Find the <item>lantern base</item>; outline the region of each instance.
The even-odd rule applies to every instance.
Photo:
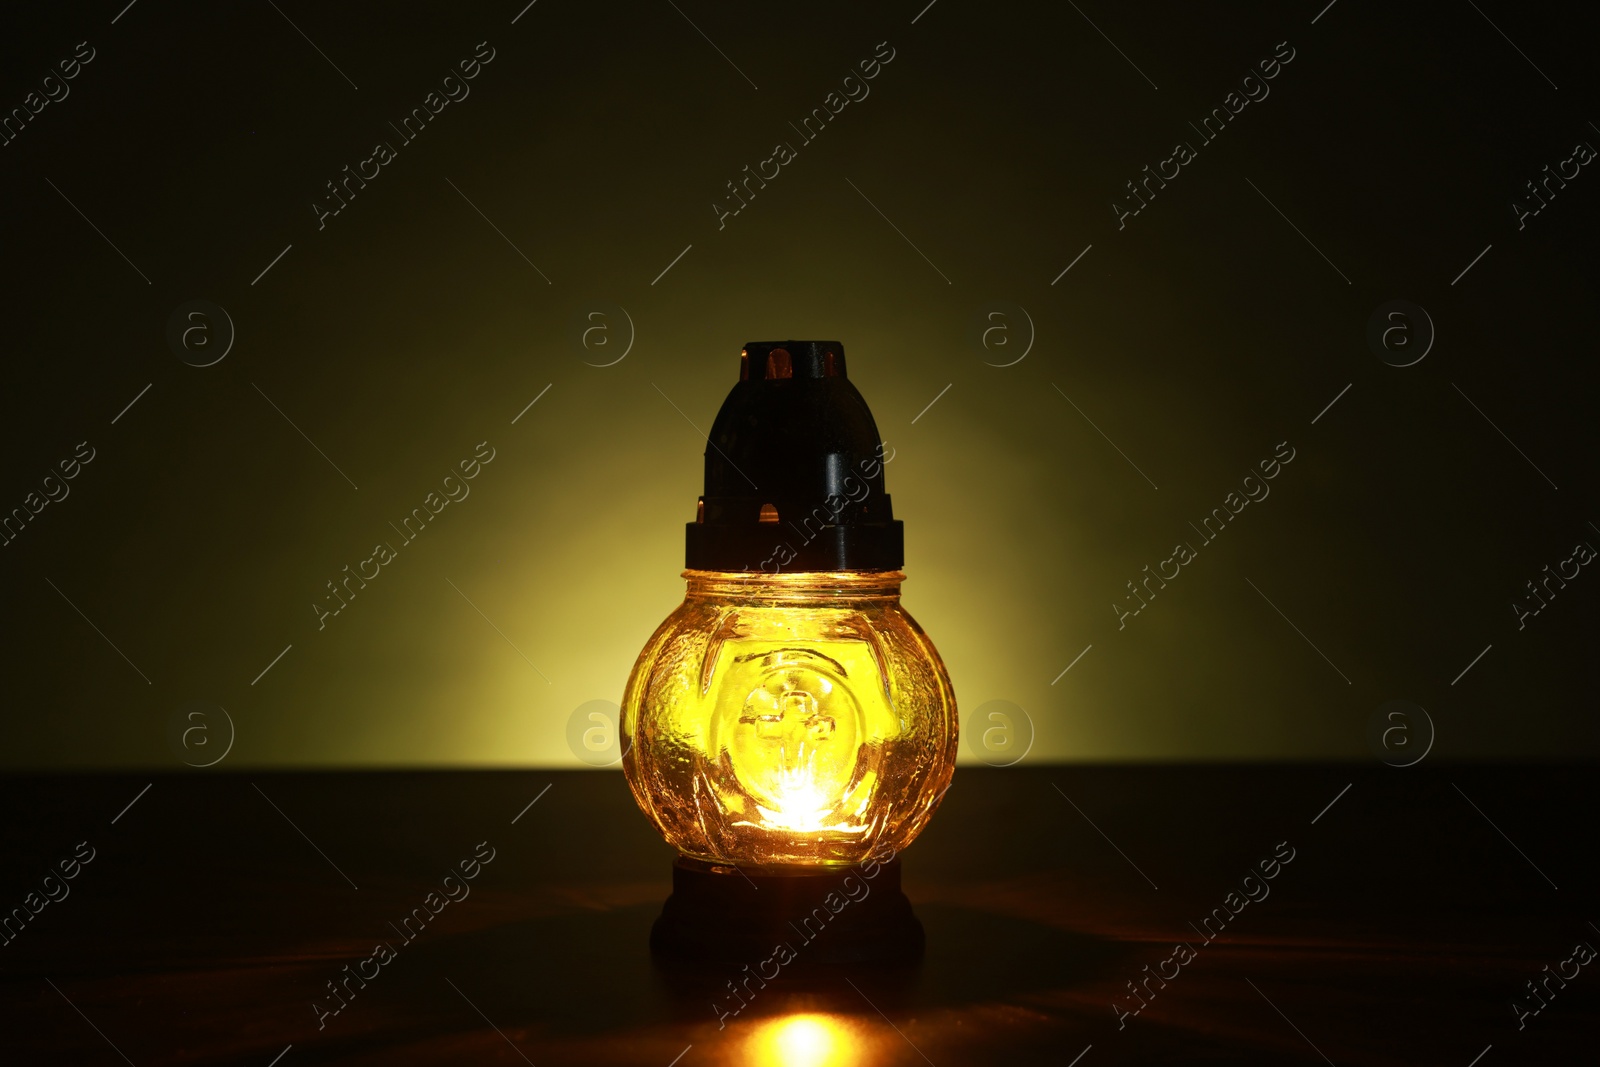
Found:
[[[802,868],[781,873],[708,864],[679,857],[673,868],[673,892],[652,928],[650,947],[657,956],[678,960],[740,964],[756,967],[852,964],[903,966],[921,962],[925,941],[924,930],[901,889],[900,860],[871,866],[871,876],[861,868]]]

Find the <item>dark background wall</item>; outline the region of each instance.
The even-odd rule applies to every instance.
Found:
[[[0,151],[6,308],[0,508],[22,507],[82,441],[95,457],[0,550],[6,766],[177,765],[173,731],[192,700],[225,707],[237,734],[226,764],[573,764],[565,724],[584,700],[617,699],[636,651],[681,595],[682,529],[698,493],[702,439],[748,339],[837,337],[895,455],[886,477],[909,541],[906,602],[944,651],[964,712],[1007,699],[1033,721],[1033,760],[1368,757],[1368,725],[1390,699],[1428,709],[1440,758],[1593,756],[1598,577],[1587,566],[1521,627],[1512,602],[1584,541],[1596,546],[1594,240],[1600,180],[1587,165],[1518,229],[1519,187],[1599,140],[1592,69],[1595,24],[1568,5],[1114,5],[574,3],[217,6],[115,1],[5,14],[0,105],[17,108],[85,40],[94,56]],[[495,458],[411,545],[391,529],[483,441]],[[409,145],[390,129],[482,42],[494,57]],[[1283,442],[1295,457],[1210,545],[1191,530]],[[894,56],[810,145],[792,130],[863,58]],[[380,542],[396,543],[396,560],[321,628],[313,604]],[[1192,130],[1262,59],[1294,54],[1210,144]],[[720,229],[713,202],[784,140],[798,156]],[[1197,156],[1120,228],[1112,203],[1182,140]],[[320,229],[314,203],[382,140],[397,156]],[[1197,555],[1136,617],[1126,586],[1187,541]],[[1399,320],[1388,365],[1367,338],[1374,310],[1399,298],[1426,310]],[[186,350],[167,336],[175,310],[209,301]],[[580,345],[575,324],[598,309],[609,331]]]

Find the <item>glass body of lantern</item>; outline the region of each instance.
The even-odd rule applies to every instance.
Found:
[[[670,844],[691,860],[740,866],[846,866],[903,849],[925,825],[950,781],[956,757],[957,715],[948,675],[930,640],[899,602],[901,571],[758,574],[689,570],[686,598],[647,642],[628,683],[621,713],[625,771],[636,800]]]

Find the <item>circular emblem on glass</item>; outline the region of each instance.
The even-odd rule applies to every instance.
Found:
[[[861,708],[849,688],[845,666],[813,649],[782,648],[735,657],[723,686],[730,699],[723,707],[719,732],[734,776],[755,804],[766,826],[794,830],[815,830],[834,824],[841,803],[857,784],[858,749],[863,727]]]

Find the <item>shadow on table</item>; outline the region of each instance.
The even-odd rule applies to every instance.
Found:
[[[886,969],[806,966],[803,951],[770,982],[748,977],[761,961],[749,960],[750,971],[734,965],[680,965],[652,958],[647,937],[660,906],[654,904],[585,914],[544,917],[462,935],[429,946],[417,945],[416,956],[432,974],[470,975],[476,1004],[501,1026],[529,1027],[549,1034],[580,1036],[673,1022],[709,1022],[735,1011],[741,1020],[797,1011],[858,1013],[875,1008],[889,1015],[936,1008],[1002,1002],[1024,994],[1071,987],[1104,976],[1130,949],[1103,938],[967,908],[932,903],[917,910],[927,932],[927,953],[920,967]],[[731,981],[739,986],[739,999],[728,988]]]

